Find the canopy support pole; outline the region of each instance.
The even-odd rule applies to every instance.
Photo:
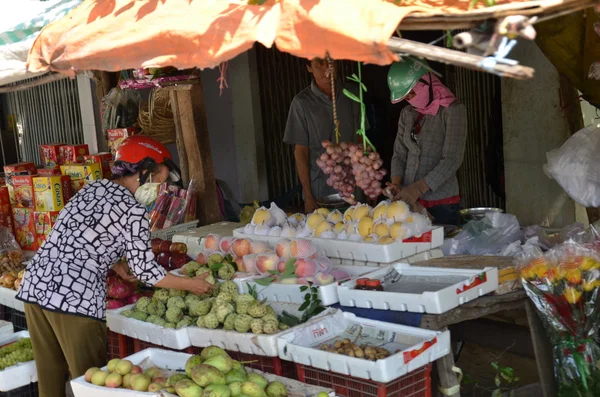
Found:
[[[172,107],[177,135],[178,147],[180,151],[180,165],[185,176],[184,181],[194,180],[197,190],[197,217],[201,225],[208,225],[221,221],[221,214],[218,202],[217,189],[210,146],[205,105],[202,84],[199,82],[194,84],[188,84],[170,87]]]
[[[437,62],[451,64],[469,69],[485,72],[490,72],[503,77],[509,77],[522,80],[532,78],[534,73],[534,69],[529,67],[518,65],[510,65],[501,63],[497,63],[489,69],[482,66],[482,62],[485,58],[484,57],[436,46],[399,38],[393,37],[387,41],[387,46],[391,51],[400,55],[407,54]]]

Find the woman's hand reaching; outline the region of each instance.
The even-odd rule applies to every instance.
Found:
[[[205,278],[212,273],[207,272],[200,275],[190,279],[190,286],[188,291],[196,295],[202,295],[210,292],[216,287],[205,280]]]
[[[113,266],[113,270],[124,280],[128,282],[136,282],[138,281],[136,277],[129,273],[129,268],[126,262],[124,261],[119,261]]]

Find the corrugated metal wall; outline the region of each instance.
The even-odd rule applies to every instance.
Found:
[[[14,161],[10,153],[5,152],[5,148],[16,148],[16,161],[30,161],[40,164],[39,144],[62,142],[72,144],[81,144],[84,140],[77,85],[77,80],[63,79],[36,87],[11,93],[3,94],[0,100],[3,104],[8,120],[13,121],[13,126],[8,125],[8,131],[14,130],[17,134],[2,134],[0,142],[2,149],[3,163]],[[7,137],[11,137],[16,142],[5,142]]]
[[[279,51],[275,48],[269,49],[257,44],[256,49],[260,89],[263,129],[269,193],[269,198],[274,199],[283,195],[299,184],[293,153],[293,147],[282,142],[290,105],[294,96],[310,84],[311,76],[305,67],[305,60]],[[338,66],[338,72],[341,78],[355,72],[356,64],[349,62],[340,62]],[[296,206],[299,201],[295,201]]]
[[[449,87],[466,106],[468,118],[468,134],[466,150],[463,164],[459,170],[458,175],[462,200],[461,204],[462,208],[481,207],[492,207],[505,208],[504,187],[504,177],[501,100],[500,91],[501,87],[499,78],[488,73],[484,73],[448,66],[445,80]]]

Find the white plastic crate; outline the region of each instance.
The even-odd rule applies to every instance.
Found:
[[[196,228],[198,224],[198,220],[193,221],[173,226],[169,228],[162,229],[151,232],[151,238],[159,238],[163,240],[171,240],[174,235],[178,233],[184,232]]]
[[[21,363],[11,367],[9,367],[0,372],[0,391],[4,392],[16,389],[30,384],[31,383],[37,382],[37,373],[35,361],[30,361],[25,363]],[[0,347],[17,341],[23,338],[29,338],[29,333],[26,331],[22,331],[3,337],[0,340]]]
[[[498,286],[498,269],[489,267],[480,270],[470,269],[455,269],[424,267],[414,267],[407,264],[397,264],[385,268],[381,268],[362,277],[381,280],[384,291],[356,290],[356,278],[337,287],[341,306],[424,313],[440,314],[487,294],[496,290]]]
[[[443,244],[444,232],[443,227],[435,227],[430,231],[422,235],[422,236],[388,244],[377,244],[344,240],[313,238],[307,238],[326,256],[330,258],[339,258],[365,262],[389,264],[414,255],[423,252],[439,247]],[[274,237],[243,234],[243,228],[239,228],[233,231],[233,237],[246,237],[253,240],[264,241],[268,242],[273,246],[282,238]]]
[[[277,283],[264,287],[252,281],[258,278],[264,278],[265,276],[259,275],[245,278],[233,279],[239,287],[241,293],[248,293],[251,287],[257,291],[259,300],[267,299],[269,301],[302,304],[306,293],[299,290],[302,285],[298,284],[289,285]],[[322,286],[317,286],[319,297],[323,306],[328,306],[340,302],[337,291],[338,281],[331,284]],[[349,266],[337,265],[335,269],[343,270],[349,273],[351,277],[356,277],[379,269],[373,266]]]
[[[226,350],[258,355],[261,356],[274,357],[278,356],[278,345],[277,340],[280,335],[288,330],[271,335],[247,333],[242,333],[218,329],[213,330],[191,326],[188,330],[192,345],[198,347],[205,347],[213,345],[218,346]],[[276,302],[268,304],[279,314],[286,310],[290,315],[302,316],[298,309],[300,305],[289,303]],[[332,315],[338,311],[335,309],[328,309],[316,317],[310,320],[306,324],[312,323],[322,317]],[[289,329],[295,329],[301,326],[297,326]]]
[[[24,312],[24,302],[20,301],[16,299],[17,291],[4,287],[0,287],[0,304],[14,309],[19,311]]]
[[[441,332],[381,322],[357,317],[353,314],[339,312],[332,316],[324,317],[319,320],[285,333],[278,340],[280,358],[286,360],[345,375],[387,383],[451,353],[449,331]],[[320,344],[330,344],[345,338],[356,340],[360,337],[359,345],[366,344],[382,347],[393,353],[390,357],[373,361],[320,350]]]
[[[125,358],[130,361],[135,365],[139,365],[144,369],[154,366],[172,371],[183,372],[186,361],[192,356],[189,354],[150,348]],[[176,395],[163,391],[158,393],[142,392],[124,389],[111,389],[94,385],[86,382],[83,376],[70,381],[74,397],[177,397]],[[325,392],[334,397],[334,393],[331,390],[320,387],[307,385],[297,381],[251,369],[246,369],[250,372],[255,372],[260,374],[265,377],[268,381],[281,381],[286,387],[290,396],[305,397],[316,397],[319,392]],[[102,369],[106,370],[106,366]]]
[[[182,350],[191,346],[190,339],[186,328],[178,329],[169,329],[153,324],[131,318],[127,318],[120,315],[121,312],[128,309],[132,309],[135,305],[129,305],[118,309],[107,311],[106,318],[108,328],[112,331],[121,334],[140,340],[154,344],[178,350]]]
[[[202,251],[201,244],[201,239],[209,234],[217,234],[223,236],[231,236],[234,230],[242,226],[240,223],[230,222],[220,222],[217,223],[181,232],[177,232],[172,238],[172,242],[176,242],[185,243],[188,248],[188,255],[193,259]]]

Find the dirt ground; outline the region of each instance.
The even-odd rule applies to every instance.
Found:
[[[501,385],[503,391],[514,390],[524,386],[539,382],[535,359],[491,348],[484,347],[472,342],[465,344],[456,365],[462,370],[464,375],[461,396],[474,397],[489,397],[496,388],[495,383],[496,371],[491,364],[497,362],[500,367],[511,367],[514,371],[514,376],[519,378],[519,381],[508,385],[504,379]]]

